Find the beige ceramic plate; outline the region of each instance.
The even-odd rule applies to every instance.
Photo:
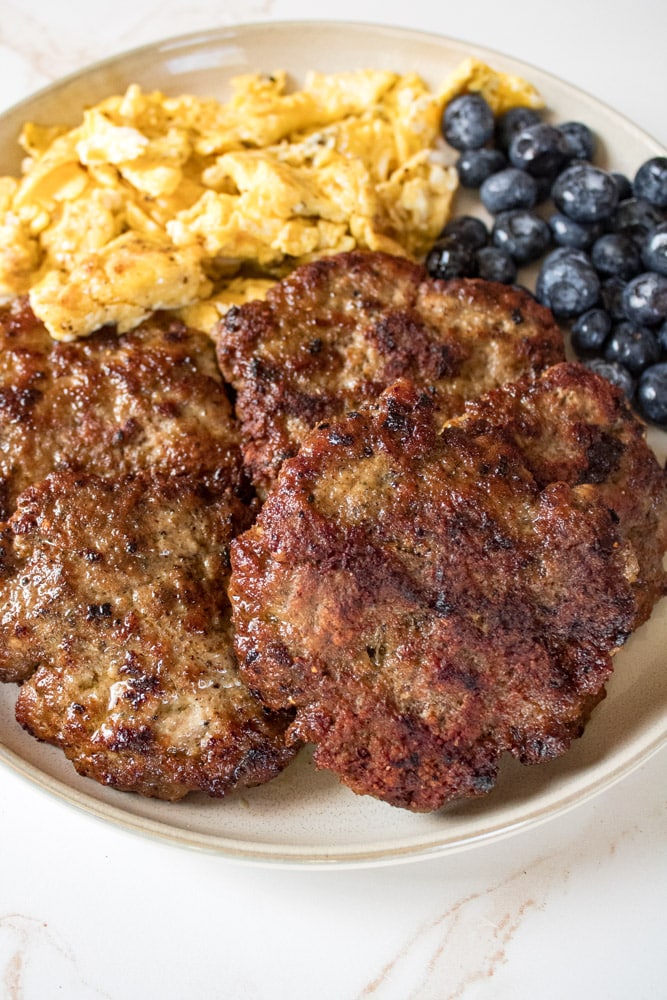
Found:
[[[528,769],[510,760],[502,767],[497,789],[483,800],[451,807],[435,815],[414,815],[353,794],[340,786],[332,775],[315,771],[307,752],[271,784],[218,802],[195,795],[178,804],[167,804],[109,790],[77,776],[60,752],[33,740],[21,731],[13,719],[14,688],[5,685],[0,692],[0,759],[40,787],[101,818],[178,845],[209,850],[237,860],[286,865],[341,865],[394,863],[471,847],[542,822],[610,786],[662,746],[667,741],[667,672],[664,668],[664,651],[667,646],[667,600],[618,656],[607,699],[596,711],[585,735],[562,760]],[[584,119],[604,138],[607,163],[632,174],[641,161],[661,150],[650,138],[610,109],[553,77],[500,55],[437,37],[390,28],[328,23],[275,23],[239,27],[179,38],[142,48],[100,64],[41,92],[0,117],[0,173],[16,172],[21,160],[15,137],[25,119],[76,123],[82,106],[123,90],[132,81],[173,94],[189,92],[225,98],[229,77],[243,72],[288,69],[298,81],[309,68],[327,71],[372,67],[418,72],[434,86],[468,55],[477,55],[497,68],[526,76],[540,89],[555,120]],[[667,435],[652,432],[652,442],[664,462]]]

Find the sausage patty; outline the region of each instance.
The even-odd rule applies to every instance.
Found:
[[[237,429],[210,339],[166,314],[153,316],[134,331],[120,336],[111,328],[104,329],[83,340],[67,343],[54,341],[42,323],[38,321],[24,299],[0,309],[0,521],[10,516],[20,492],[52,471],[68,468],[115,475],[148,466],[179,474],[190,471],[238,489],[242,465]]]
[[[63,472],[53,474],[20,495],[17,510],[5,532],[5,572],[11,572],[11,594],[3,621],[4,643],[12,644],[22,683],[16,707],[17,720],[37,738],[59,745],[81,774],[118,788],[174,801],[192,790],[219,797],[230,789],[258,784],[275,776],[294,755],[284,742],[285,719],[266,710],[240,679],[232,644],[230,610],[226,592],[231,537],[248,522],[247,511],[232,494],[202,484],[197,477],[145,472],[113,479]]]
[[[54,342],[23,300],[0,310],[0,518],[10,521],[0,525],[0,680],[21,683],[16,717],[35,737],[60,745],[81,773],[119,788],[173,800],[197,789],[217,796],[232,788],[264,782],[279,772],[294,754],[284,741],[285,718],[267,711],[241,681],[234,656],[227,591],[229,541],[250,519],[238,430],[210,338],[161,313],[121,337],[110,327],[73,343]]]
[[[439,416],[444,419],[462,411],[464,401],[527,373],[534,374],[564,358],[563,337],[551,314],[523,290],[481,280],[433,280],[420,265],[384,253],[355,251],[324,258],[299,267],[269,291],[265,301],[255,301],[230,309],[215,331],[220,368],[235,390],[237,413],[241,422],[246,463],[252,478],[261,491],[269,488],[285,458],[295,454],[306,433],[319,422],[371,401],[398,378],[408,377],[433,389]]]
[[[528,764],[560,756],[581,732],[612,671],[611,655],[649,614],[666,587],[662,559],[667,540],[667,489],[665,474],[645,442],[643,430],[616,389],[583,366],[564,363],[552,367],[536,380],[526,379],[489,393],[442,427],[432,393],[405,380],[388,389],[378,403],[317,427],[283,469],[255,524],[232,544],[231,596],[239,661],[247,683],[274,709],[294,709],[291,737],[314,743],[316,764],[334,770],[352,789],[413,810],[435,810],[451,799],[489,792],[496,780],[499,760],[506,751]]]

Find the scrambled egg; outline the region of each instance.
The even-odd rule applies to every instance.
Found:
[[[444,106],[461,93],[479,92],[485,98],[496,117],[515,106],[521,106],[539,109],[544,107],[544,101],[536,89],[524,79],[515,75],[495,71],[490,66],[475,58],[469,57],[450,75],[440,93]]]
[[[317,256],[362,247],[419,257],[425,254],[448,218],[458,182],[439,132],[443,106],[457,93],[480,90],[498,112],[516,104],[541,105],[540,97],[526,81],[496,72],[477,60],[467,59],[437,92],[431,92],[418,76],[367,70],[327,75],[311,73],[302,89],[289,91],[286,74],[241,76],[232,81],[232,98],[226,103],[187,95],[175,97],[143,92],[137,85],[86,110],[78,128],[26,124],[19,139],[27,155],[21,178],[0,177],[0,298],[29,293],[32,307],[56,339],[83,337],[107,322],[126,332],[156,309],[178,309],[186,321],[208,331],[228,306],[258,296],[291,267]]]

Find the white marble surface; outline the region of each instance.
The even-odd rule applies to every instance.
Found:
[[[42,793],[9,770],[0,772],[0,1000],[65,1000],[210,997],[239,1000],[492,1000],[586,998],[590,1000],[657,1000],[667,996],[667,809],[667,750],[663,749],[640,769],[592,801],[533,830],[485,847],[432,861],[368,870],[280,870],[251,867],[149,841],[106,825]],[[494,48],[556,73],[620,110],[662,142],[667,143],[665,47],[667,7],[652,0],[587,5],[580,2],[492,4],[487,0],[457,5],[340,0],[319,16],[392,24],[433,31]],[[318,17],[312,5],[296,0],[189,0],[104,0],[95,4],[81,0],[3,0],[0,10],[0,109],[59,77],[107,55],[177,33],[248,21]]]

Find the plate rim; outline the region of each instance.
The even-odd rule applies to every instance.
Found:
[[[147,818],[87,794],[58,777],[50,775],[5,745],[0,733],[0,761],[32,786],[100,821],[178,847],[196,850],[235,862],[266,867],[331,869],[386,866],[431,859],[468,850],[535,828],[597,797],[641,766],[667,744],[667,716],[663,723],[633,756],[621,759],[607,772],[599,776],[600,764],[584,767],[581,775],[590,774],[587,782],[579,775],[573,790],[552,803],[540,801],[523,816],[509,822],[501,818],[476,833],[446,837],[431,837],[415,846],[373,847],[366,849],[337,846],[328,851],[318,846],[291,846],[243,841],[173,826],[158,819]],[[530,81],[532,74],[551,82],[558,90],[603,110],[642,143],[658,151],[665,149],[657,139],[611,105],[562,78],[527,61],[478,43],[419,29],[364,20],[314,19],[294,19],[250,21],[170,35],[121,51],[85,65],[41,87],[0,112],[0,121],[16,117],[36,102],[94,74],[100,74],[145,55],[152,58],[170,51],[237,40],[248,33],[317,32],[328,29],[362,35],[378,34],[413,43],[445,46],[464,57],[478,55],[493,65],[494,59],[508,62]]]
[[[497,823],[478,833],[456,839],[434,839],[418,845],[360,849],[280,846],[280,852],[265,843],[240,846],[240,842],[214,834],[190,831],[125,811],[121,807],[86,794],[59,778],[45,774],[38,766],[25,760],[0,742],[0,762],[9,767],[17,777],[41,793],[90,817],[125,832],[146,837],[160,843],[217,857],[223,860],[259,868],[340,870],[358,868],[385,867],[431,860],[486,846],[537,828],[591,802],[632,774],[667,747],[667,733],[657,735],[642,753],[608,771],[603,778],[575,790],[558,800],[556,805],[546,804],[509,823]]]

